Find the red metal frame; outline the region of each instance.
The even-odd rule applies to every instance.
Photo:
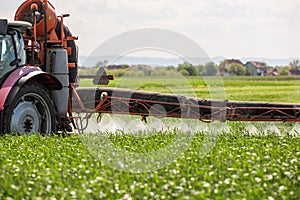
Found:
[[[224,121],[263,121],[300,122],[300,105],[292,104],[269,103],[257,102],[241,102],[208,100],[193,98],[187,98],[185,103],[179,101],[175,102],[164,100],[160,101],[158,100],[142,99],[143,92],[135,91],[133,92],[142,98],[123,97],[121,93],[116,92],[116,95],[99,96],[97,102],[84,102],[87,103],[95,103],[95,110],[87,109],[76,91],[74,87],[72,87],[73,96],[74,96],[78,106],[71,112],[86,113],[85,119],[79,118],[75,118],[81,122],[76,122],[77,125],[81,124],[80,128],[81,132],[84,128],[81,121],[86,120],[85,126],[87,126],[90,114],[95,113],[121,114],[124,115],[140,115],[143,121],[146,121],[146,117],[151,116],[161,118],[165,117],[180,118],[197,119],[206,122],[210,122],[215,120]],[[110,89],[104,89],[103,92],[114,94],[114,88]],[[160,94],[161,99],[166,99],[171,95],[165,94],[167,95]],[[155,108],[155,105],[160,105],[165,109]],[[131,89],[127,92],[133,94]],[[126,95],[126,90],[122,93]],[[153,93],[154,97],[158,93]]]
[[[27,49],[35,50],[40,53],[38,53],[38,57],[42,64],[38,64],[35,66],[41,66],[45,65],[45,48],[49,48],[45,46],[46,43],[53,44],[59,44],[63,46],[67,51],[70,56],[72,49],[67,46],[67,41],[74,40],[78,40],[78,37],[73,36],[69,36],[65,37],[64,30],[64,25],[63,21],[64,17],[68,17],[70,14],[64,14],[56,17],[55,9],[53,5],[47,0],[27,0],[17,9],[15,16],[15,20],[23,20],[24,13],[28,13],[32,12],[31,8],[32,9],[41,4],[44,4],[46,11],[45,15],[47,18],[47,29],[45,32],[44,25],[44,20],[42,20],[38,23],[36,23],[36,16],[33,17],[34,23],[32,28],[33,36],[27,36],[25,32],[24,41]],[[55,28],[57,24],[57,18],[60,18],[61,39],[59,39],[55,31]],[[68,63],[68,66],[71,68],[77,65],[74,63]],[[47,36],[47,40],[45,42],[45,35]],[[36,45],[38,42],[40,45]],[[36,4],[36,6],[31,5]],[[31,41],[31,45],[30,42],[28,42]]]
[[[295,106],[290,108],[266,107],[248,107],[212,106],[205,106],[193,104],[178,103],[136,99],[110,96],[106,96],[102,101],[101,99],[96,107],[95,112],[100,113],[125,114],[147,116],[161,117],[184,118],[197,119],[206,121],[209,120],[218,120],[222,121],[226,120],[233,121],[271,121],[294,122],[300,122],[300,116],[296,113],[300,113],[300,108]],[[174,109],[168,111],[164,110],[155,110],[155,113],[149,111],[156,104],[163,106],[174,106]],[[137,105],[143,109],[132,112],[130,110]],[[250,110],[251,112],[258,113],[252,115],[246,114]],[[206,111],[207,114],[201,114],[201,111]],[[289,114],[294,112],[294,115]],[[236,114],[240,112],[242,114]]]

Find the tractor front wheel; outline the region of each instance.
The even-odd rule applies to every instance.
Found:
[[[19,91],[14,99],[9,106],[5,108],[4,113],[4,117],[2,123],[4,129],[4,133],[32,134],[33,133],[43,133],[48,134],[56,131],[56,124],[55,113],[52,99],[49,94],[49,91],[43,86],[39,84],[34,82],[29,83],[24,85]]]

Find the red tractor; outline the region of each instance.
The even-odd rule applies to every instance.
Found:
[[[9,23],[5,20],[0,20],[0,84],[1,88],[0,93],[0,108],[1,114],[0,119],[1,133],[13,132],[24,133],[28,133],[39,132],[48,133],[66,129],[70,130],[70,120],[67,116],[69,92],[69,85],[74,83],[77,75],[77,51],[73,37],[68,29],[63,23],[63,18],[69,15],[56,16],[54,8],[48,1],[36,0],[30,0],[23,3],[16,12],[15,21]]]
[[[111,88],[79,88],[75,90],[74,85],[77,75],[77,49],[74,40],[78,39],[73,36],[63,22],[64,18],[70,15],[56,15],[54,7],[46,0],[26,0],[17,10],[14,23],[0,18],[0,134],[15,132],[21,134],[25,134],[37,132],[48,133],[61,131],[84,130],[83,119],[87,123],[90,116],[95,113],[104,113],[142,115],[142,120],[146,121],[146,116],[184,118],[191,118],[206,121],[218,120],[223,121],[227,120],[234,121],[300,121],[300,105],[254,102],[238,102],[222,100],[210,100],[186,97],[178,95],[163,94]],[[93,83],[106,83],[113,78],[100,69],[95,77],[98,80]],[[85,117],[72,117],[74,112],[85,113]]]

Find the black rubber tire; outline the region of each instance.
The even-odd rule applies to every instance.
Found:
[[[2,133],[8,133],[27,134],[38,133],[45,134],[56,133],[56,123],[55,112],[53,102],[48,89],[47,89],[42,85],[35,82],[30,82],[22,86],[12,102],[4,110],[4,115],[1,122],[2,128]]]

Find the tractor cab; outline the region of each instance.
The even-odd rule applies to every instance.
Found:
[[[4,77],[5,75],[13,70],[17,67],[22,66],[26,64],[26,55],[24,43],[22,33],[26,31],[27,29],[31,27],[31,24],[26,22],[14,22],[8,23],[6,19],[0,19],[0,79]]]

